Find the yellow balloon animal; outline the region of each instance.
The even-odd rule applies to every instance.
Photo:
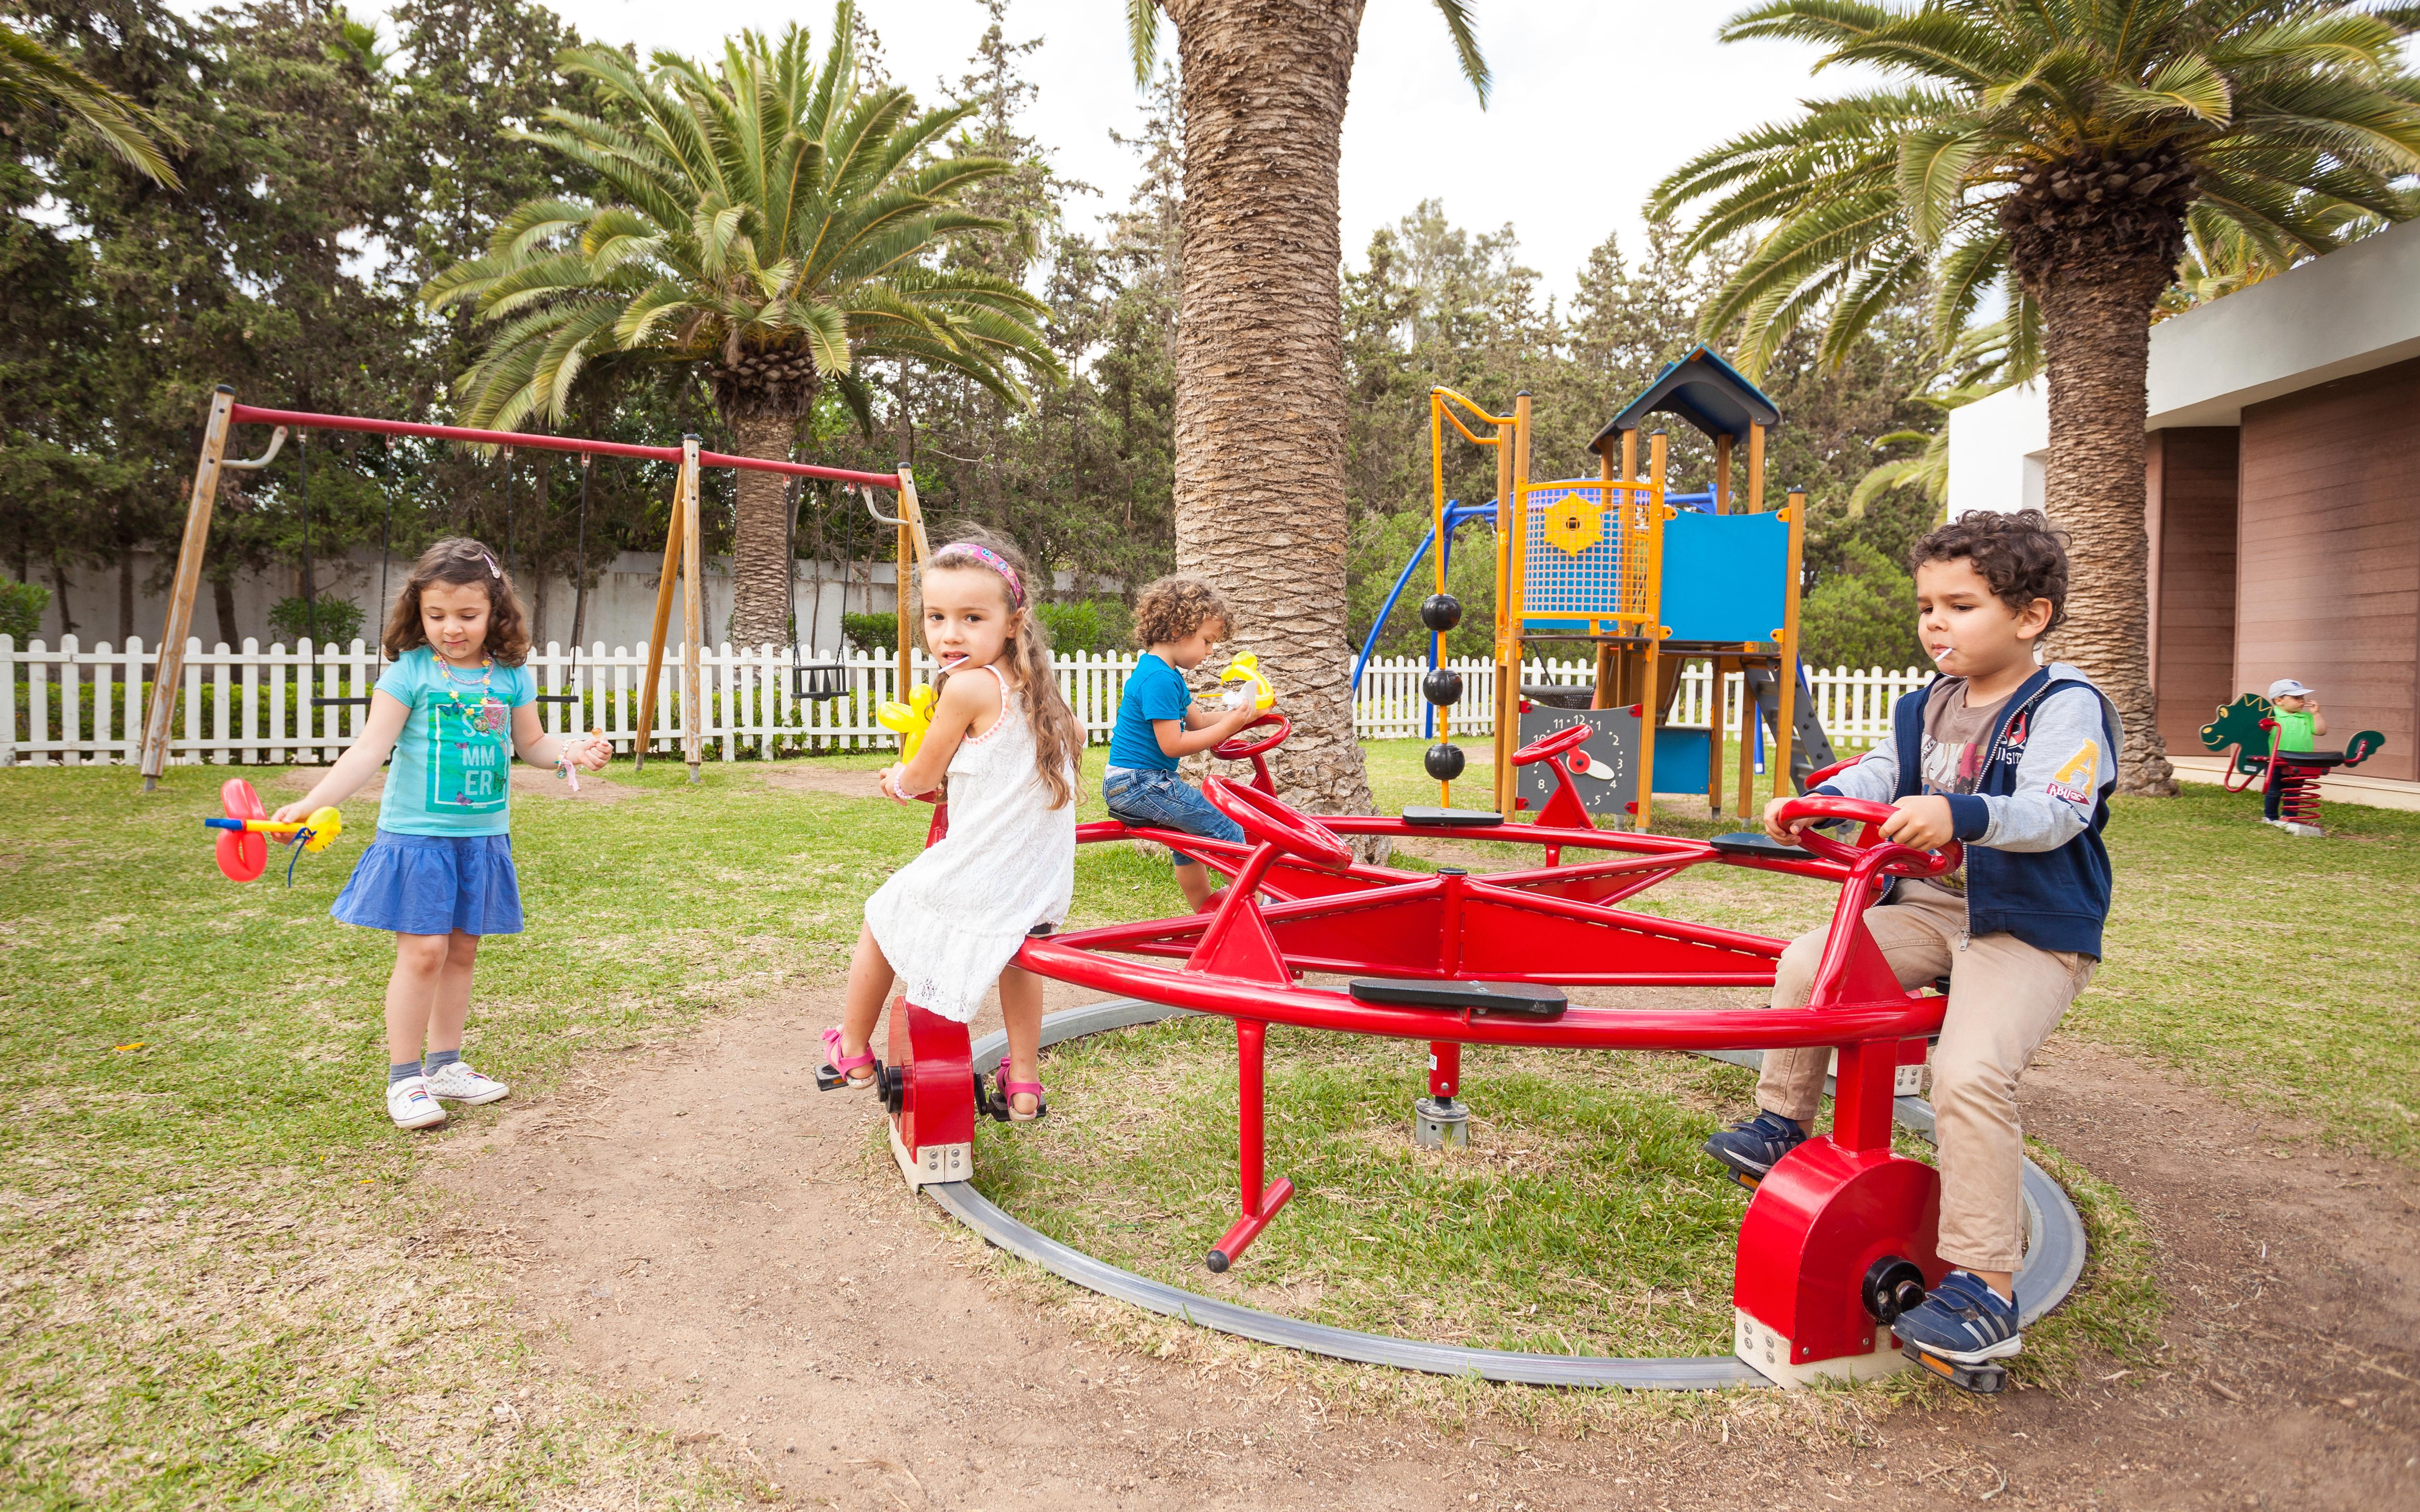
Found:
[[[878,705],[876,717],[880,726],[903,736],[901,758],[903,763],[913,759],[931,724],[937,702],[937,692],[931,685],[915,687],[907,703],[887,701]]]
[[[1273,687],[1258,669],[1257,655],[1247,652],[1236,655],[1220,675],[1221,682],[1235,682],[1249,685],[1231,691],[1228,696],[1229,707],[1242,707],[1238,696],[1249,691],[1253,708],[1265,711],[1274,705],[1276,699]]]

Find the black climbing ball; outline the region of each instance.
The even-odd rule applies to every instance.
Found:
[[[1444,706],[1452,705],[1460,700],[1463,690],[1463,679],[1459,672],[1449,668],[1437,667],[1430,670],[1423,677],[1421,687],[1424,698],[1434,705]]]
[[[1423,758],[1424,768],[1431,779],[1442,782],[1449,782],[1458,779],[1466,767],[1466,755],[1461,748],[1450,743],[1439,743],[1429,748]]]
[[[1455,628],[1460,623],[1463,610],[1458,599],[1449,594],[1435,594],[1423,600],[1419,612],[1423,625],[1432,631],[1442,633]]]

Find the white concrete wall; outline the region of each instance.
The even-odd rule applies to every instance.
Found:
[[[2420,220],[2387,228],[2309,263],[2153,327],[2150,339],[2147,429],[2238,424],[2244,406],[2420,356]],[[1979,509],[2008,510],[2040,502],[2042,462],[2048,452],[2046,397],[2038,384],[2004,391],[1951,412],[1950,423],[1950,515]]]
[[[1949,418],[1950,515],[1954,517],[1975,511],[2010,512],[2042,502],[2043,463],[2047,454],[2047,408],[2038,383],[2010,388],[1953,410]]]

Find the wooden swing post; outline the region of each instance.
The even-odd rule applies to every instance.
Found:
[[[685,758],[696,781],[701,756],[698,718],[700,610],[698,580],[698,522],[699,455],[698,438],[691,434],[684,438],[682,467],[675,486],[667,540],[652,622],[646,673],[641,687],[634,744],[634,772],[644,768],[653,733],[664,651],[675,582],[685,585],[684,639]]]
[[[151,701],[147,712],[141,766],[146,793],[154,791],[164,769],[186,643],[191,632],[192,613],[224,461],[234,395],[231,386],[219,385],[212,395],[198,462],[190,488],[188,511],[165,624],[159,645]]]

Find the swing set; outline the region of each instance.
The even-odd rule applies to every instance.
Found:
[[[672,447],[261,408],[238,403],[231,386],[217,387],[208,414],[145,722],[141,761],[145,792],[154,791],[167,763],[171,726],[219,483],[225,471],[258,471],[273,462],[290,431],[304,460],[305,554],[308,550],[307,431],[318,429],[450,441],[477,446],[578,454],[583,466],[580,573],[583,579],[588,482],[594,456],[616,456],[677,464],[679,471],[649,637],[647,672],[641,687],[633,744],[635,765],[643,769],[651,741],[676,579],[682,587],[681,749],[692,781],[698,780],[703,758],[703,618],[700,477],[706,467],[752,471],[853,485],[867,489],[867,509],[876,521],[895,527],[898,582],[898,687],[904,696],[912,677],[910,576],[931,554],[912,475],[904,465],[896,473],[880,473],[706,452],[694,433]],[[799,696],[813,699],[841,698],[847,690],[841,666],[799,666]],[[228,458],[229,430],[240,424],[273,426],[268,448],[258,458]],[[884,516],[872,501],[875,488],[895,491],[899,514]],[[378,623],[387,611],[383,565]],[[314,698],[313,705],[367,700]],[[555,694],[553,701],[573,702],[578,694]]]

